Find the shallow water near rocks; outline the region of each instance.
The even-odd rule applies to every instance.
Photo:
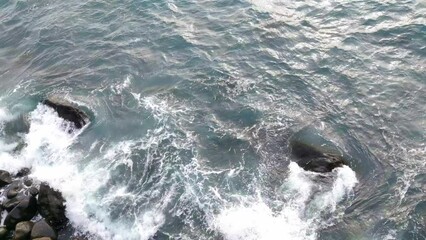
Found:
[[[426,161],[425,129],[426,125],[426,3],[422,1],[298,1],[276,0],[216,1],[104,1],[0,0],[0,168],[13,173],[24,167],[32,168],[30,177],[60,190],[67,201],[67,215],[73,228],[93,239],[266,239],[425,239]],[[324,139],[341,150],[350,164],[325,174],[308,172],[297,166],[288,149],[288,140],[296,133],[307,127]],[[91,123],[81,130],[69,132],[68,125],[51,109],[38,103],[52,96],[74,103],[89,115]],[[72,232],[61,236],[66,240]]]

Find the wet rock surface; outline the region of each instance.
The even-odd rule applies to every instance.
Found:
[[[6,171],[2,170],[0,170],[0,187],[3,187],[11,183],[12,181],[12,179],[10,173]]]
[[[344,159],[344,155],[340,149],[331,142],[325,139],[317,133],[309,129],[303,129],[296,133],[290,138],[289,143],[290,148],[292,156],[294,157],[298,165],[305,170],[310,171],[323,173],[330,172],[335,168],[340,167],[347,164]]]
[[[22,183],[19,181],[13,181],[12,184],[9,185],[7,189],[7,193],[6,195],[8,199],[12,199],[12,198],[16,197],[22,188]]]
[[[15,176],[16,177],[20,178],[21,177],[27,176],[30,172],[31,170],[28,168],[23,168],[19,170]]]
[[[3,240],[3,239],[7,239],[8,234],[8,230],[7,229],[5,226],[1,226],[0,229],[0,239]]]
[[[17,196],[11,199],[7,199],[2,202],[2,208],[8,211],[9,212],[18,205],[21,200],[22,200],[23,196]]]
[[[23,222],[19,222],[16,226],[14,236],[14,240],[25,240],[30,238],[31,231],[34,224],[33,222],[29,221],[25,221]]]
[[[87,124],[89,119],[87,115],[82,111],[68,104],[62,103],[59,102],[51,99],[47,99],[42,101],[42,105],[43,104],[52,108],[58,113],[59,117],[60,117],[70,122],[72,122],[77,129],[81,129],[83,127]]]
[[[23,182],[25,186],[29,187],[32,186],[33,182],[32,179],[26,178],[25,178]]]
[[[328,153],[324,153],[316,149],[312,146],[299,142],[292,142],[292,154],[298,159],[297,164],[305,170],[324,173],[325,172],[331,172],[334,168],[344,166],[345,162],[341,156],[333,154]]]
[[[44,220],[39,220],[41,221],[36,222],[33,227],[31,233],[31,238],[34,239],[46,237],[51,239],[56,240],[57,239],[57,235],[54,229]]]
[[[65,215],[65,201],[60,192],[53,189],[45,183],[42,183],[40,186],[38,198],[38,205],[40,214],[53,226],[56,228],[59,228],[67,223],[68,220]]]
[[[6,217],[4,223],[8,229],[14,229],[17,223],[30,220],[36,215],[37,211],[37,200],[33,197],[26,196],[20,201],[18,205],[11,210]]]
[[[28,189],[28,193],[33,196],[35,197],[36,196],[39,194],[39,190],[35,187],[32,187]]]

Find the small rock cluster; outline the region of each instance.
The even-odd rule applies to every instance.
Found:
[[[68,221],[65,215],[65,201],[60,192],[55,190],[45,183],[35,183],[32,179],[28,177],[30,170],[25,168],[13,176],[8,171],[0,170],[0,197],[2,216],[6,216],[2,221],[2,226],[0,226],[0,239],[4,239],[25,240],[29,239],[46,240],[57,240],[57,231],[64,227]]]

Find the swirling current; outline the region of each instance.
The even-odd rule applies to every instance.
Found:
[[[88,239],[228,239],[232,240],[307,239],[391,239],[426,240],[426,2],[410,0],[215,0],[122,0],[55,1],[51,0],[0,0],[0,169],[15,172],[24,167],[31,168],[30,176],[38,181],[45,181],[64,195],[70,227],[59,233],[59,239],[70,239],[72,235],[82,234]],[[297,165],[288,150],[289,138],[303,129],[311,129],[343,150],[352,159],[350,164],[326,174],[305,171]],[[48,97],[60,98],[77,105],[90,115],[91,123],[82,130],[70,133],[63,129],[63,120],[51,109],[38,102]],[[29,123],[29,130],[21,131],[23,118]]]

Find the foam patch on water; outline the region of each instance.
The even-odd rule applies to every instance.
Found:
[[[336,209],[337,204],[345,198],[350,195],[357,182],[355,173],[348,167],[338,168],[333,173],[334,180],[330,189],[323,192],[316,191],[317,184],[314,180],[318,173],[306,172],[295,163],[289,165],[290,172],[289,177],[283,185],[283,192],[276,192],[282,196],[282,201],[279,207],[272,208],[263,198],[258,196],[254,198],[248,197],[242,197],[243,200],[239,203],[225,209],[214,218],[213,227],[219,231],[226,239],[233,240],[238,240],[247,239],[252,240],[281,239],[312,239],[316,239],[316,232],[321,226],[321,211],[327,210],[327,213],[333,213]],[[315,207],[318,211],[311,212],[307,210],[311,207]]]
[[[128,76],[122,81],[124,82],[114,85],[112,85],[111,88],[112,92],[114,92],[116,94],[122,94],[124,90],[128,89],[130,86],[132,82],[131,78],[132,77]]]
[[[186,106],[181,103],[175,102],[173,98],[169,99],[168,98],[162,99],[156,96],[148,96],[150,97],[145,97],[140,100],[139,103],[143,106],[151,111],[156,119],[160,121],[168,120],[166,119],[169,118],[177,118],[177,116],[182,117],[182,113],[183,115],[188,109]]]

